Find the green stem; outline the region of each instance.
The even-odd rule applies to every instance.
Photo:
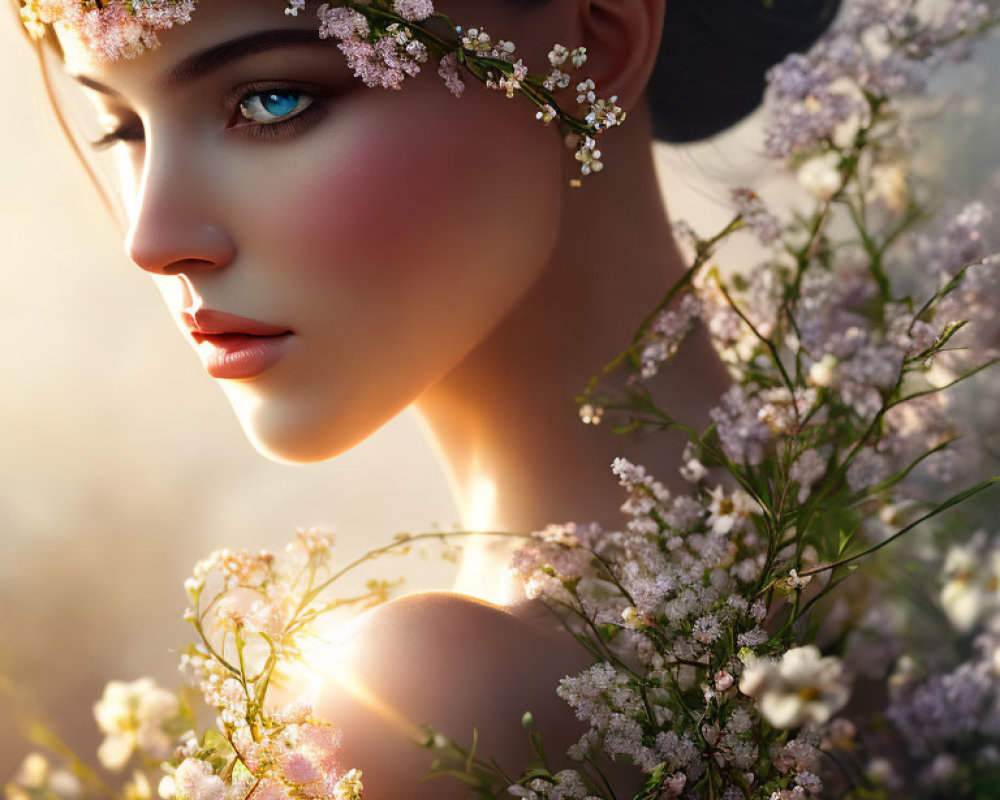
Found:
[[[995,476],[971,488],[958,493],[886,539],[862,552],[799,573],[802,577],[819,574],[823,572],[836,569],[856,561],[882,549],[898,539],[925,521],[934,517],[946,510],[967,500],[992,486],[1000,481],[1000,476]]]

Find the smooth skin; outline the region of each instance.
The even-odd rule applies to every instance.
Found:
[[[132,61],[69,66],[108,115],[130,132],[120,147],[129,224],[125,246],[133,261],[155,279],[173,316],[202,306],[293,330],[286,354],[277,364],[253,379],[220,381],[249,439],[267,457],[298,464],[333,457],[365,438],[406,407],[414,405],[442,454],[468,521],[476,485],[488,478],[499,500],[488,527],[525,532],[568,519],[618,525],[621,494],[608,469],[614,456],[626,455],[673,484],[682,442],[624,440],[580,424],[571,398],[626,344],[637,323],[684,269],[671,235],[653,167],[650,126],[642,96],[656,57],[664,0],[549,0],[530,10],[507,0],[441,0],[437,7],[458,22],[515,41],[533,71],[543,71],[552,44],[588,47],[587,69],[603,96],[617,94],[631,118],[601,142],[607,168],[576,191],[567,185],[578,169],[555,127],[542,128],[527,102],[471,85],[462,99],[451,97],[431,68],[397,92],[367,89],[352,77],[332,43],[302,40],[223,62],[195,78],[178,79],[178,65],[224,42],[275,29],[314,30],[314,15],[283,16],[281,0],[203,0],[192,22],[163,34],[163,47]],[[502,607],[444,593],[406,597],[361,617],[347,673],[358,679],[350,685],[330,679],[319,707],[344,730],[344,764],[363,768],[368,800],[462,797],[463,788],[442,780],[418,783],[430,761],[409,739],[415,724],[429,723],[466,744],[478,729],[481,749],[515,771],[528,757],[519,718],[530,708],[557,755],[583,731],[552,689],[560,676],[586,666],[586,657],[531,603]],[[706,341],[698,338],[657,381],[672,414],[699,425],[726,385],[725,374]],[[278,90],[312,98],[310,107],[281,126],[250,123],[238,109],[255,92]]]

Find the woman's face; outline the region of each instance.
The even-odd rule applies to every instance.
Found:
[[[565,180],[564,147],[555,128],[542,128],[527,101],[470,84],[460,100],[448,93],[431,62],[399,92],[368,88],[351,75],[332,40],[267,33],[277,31],[317,31],[315,14],[284,15],[282,0],[203,0],[190,23],[163,33],[161,47],[134,59],[70,69],[91,88],[111,128],[121,125],[126,140],[118,143],[129,226],[125,247],[135,263],[151,274],[181,329],[230,400],[249,438],[265,455],[300,463],[334,456],[368,436],[454,367],[506,315],[543,272],[555,244]],[[457,0],[438,4],[459,24],[483,26],[497,37],[514,39],[532,69],[539,72],[558,34],[549,24],[545,42],[527,32],[557,21],[557,2],[531,14],[500,0]]]

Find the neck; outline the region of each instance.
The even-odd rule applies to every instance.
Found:
[[[474,530],[500,530],[528,533],[550,523],[595,521],[607,526],[620,526],[619,507],[624,499],[609,466],[619,455],[644,465],[668,486],[677,485],[683,439],[673,434],[643,440],[614,435],[608,427],[582,425],[573,399],[592,377],[627,346],[639,323],[683,271],[684,264],[674,245],[656,177],[647,135],[635,124],[637,142],[617,141],[621,149],[607,154],[608,169],[581,190],[567,190],[563,229],[547,271],[507,318],[476,349],[417,402],[417,411],[447,464],[465,527]],[[656,394],[671,414],[700,426],[725,387],[725,374],[707,343],[695,337],[657,380]]]

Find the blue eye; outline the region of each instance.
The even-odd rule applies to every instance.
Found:
[[[300,91],[278,90],[256,92],[246,95],[239,104],[239,108],[242,115],[253,122],[266,125],[276,123],[297,115],[307,108],[315,99],[311,96]]]

